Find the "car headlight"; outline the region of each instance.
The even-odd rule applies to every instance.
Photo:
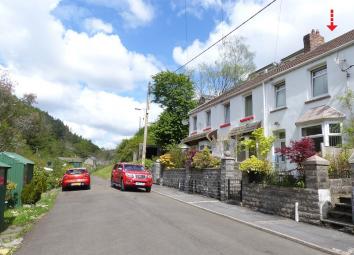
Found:
[[[135,176],[135,175],[130,173],[126,173],[125,175],[130,178],[134,178]]]
[[[152,175],[147,175],[147,178],[152,178]]]

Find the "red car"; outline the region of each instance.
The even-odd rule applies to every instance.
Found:
[[[129,163],[119,163],[114,165],[111,174],[111,187],[118,186],[121,191],[125,191],[127,187],[141,188],[145,188],[146,192],[150,192],[153,182],[151,173],[142,165]]]
[[[90,175],[87,169],[83,168],[75,168],[67,170],[63,177],[61,182],[62,188],[63,192],[64,191],[69,188],[78,187],[83,187],[87,189],[90,189],[91,185],[90,184]]]

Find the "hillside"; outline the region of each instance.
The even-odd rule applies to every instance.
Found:
[[[32,94],[26,95],[21,99],[16,97],[13,93],[13,82],[5,75],[0,75],[0,151],[13,151],[24,154],[34,154],[39,155],[43,158],[51,158],[59,156],[71,156],[86,157],[100,152],[100,148],[91,142],[91,141],[71,132],[69,128],[60,120],[54,118],[47,113],[35,107],[36,96]]]

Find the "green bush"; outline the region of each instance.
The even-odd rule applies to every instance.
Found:
[[[328,160],[330,164],[328,170],[330,179],[331,178],[350,178],[350,170],[351,168],[349,163],[349,159],[350,155],[349,150],[345,149],[342,149],[339,154],[335,155],[325,155],[324,158]]]
[[[220,166],[220,159],[217,158],[213,156],[212,155],[207,147],[202,151],[196,152],[193,158],[192,162],[192,166],[198,169],[211,168],[215,168]]]
[[[40,200],[42,192],[41,191],[41,187],[33,185],[35,184],[31,182],[30,184],[26,184],[23,189],[21,195],[21,199],[23,204],[34,204]]]

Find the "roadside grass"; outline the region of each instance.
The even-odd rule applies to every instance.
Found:
[[[58,189],[54,189],[49,191],[42,194],[40,200],[34,205],[25,205],[22,207],[11,209],[5,210],[4,215],[4,220],[5,226],[15,225],[19,226],[23,226],[34,222],[40,218],[52,208],[55,202],[58,193]]]
[[[101,168],[92,173],[92,175],[100,177],[107,180],[110,179],[111,173],[111,171],[113,167],[113,165],[108,165],[108,166]]]
[[[53,189],[46,192],[41,195],[41,199],[34,205],[25,205],[21,207],[10,209],[5,210],[4,215],[4,224],[1,229],[0,234],[1,245],[0,249],[1,253],[0,254],[5,254],[10,255],[14,253],[20,246],[24,236],[33,226],[38,220],[42,217],[54,206],[56,198],[58,194],[59,189]]]

